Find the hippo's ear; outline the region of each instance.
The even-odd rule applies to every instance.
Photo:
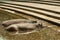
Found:
[[[37,25],[35,26],[39,28],[43,28],[45,27],[41,24],[37,24],[39,25]]]

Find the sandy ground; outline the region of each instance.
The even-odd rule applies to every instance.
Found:
[[[8,33],[6,33],[6,32],[2,27],[0,24],[0,39],[7,40],[60,40],[60,32],[58,32],[54,30],[49,28],[45,28],[39,31],[40,32],[35,32],[30,34],[24,35],[11,35]],[[11,16],[1,13],[0,14],[0,23],[1,25],[2,21],[11,19],[15,19],[15,17],[11,17]],[[46,25],[50,25],[51,26],[49,23]],[[55,27],[55,26],[56,25],[52,26]],[[20,18],[22,18],[21,16]]]

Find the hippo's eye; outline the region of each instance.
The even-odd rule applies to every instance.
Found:
[[[37,21],[32,21],[32,23],[37,23]]]
[[[17,30],[13,27],[12,27],[8,29],[5,29],[9,32],[16,32]]]

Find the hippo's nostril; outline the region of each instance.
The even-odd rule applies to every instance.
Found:
[[[2,26],[7,27],[9,25],[3,24],[2,25]]]

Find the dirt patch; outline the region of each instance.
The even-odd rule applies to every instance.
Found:
[[[42,30],[38,32],[30,33],[32,34],[22,35],[10,35],[4,31],[4,30],[1,25],[0,26],[0,37],[1,35],[3,39],[6,40],[60,40],[60,33],[56,31],[54,31],[54,30],[49,28],[45,28]],[[11,19],[15,19],[15,18],[8,15],[6,15],[2,13],[0,13],[0,24],[1,24],[2,21]],[[46,24],[49,26],[49,25],[52,26],[50,24]],[[54,26],[53,25],[53,27],[54,27]]]

